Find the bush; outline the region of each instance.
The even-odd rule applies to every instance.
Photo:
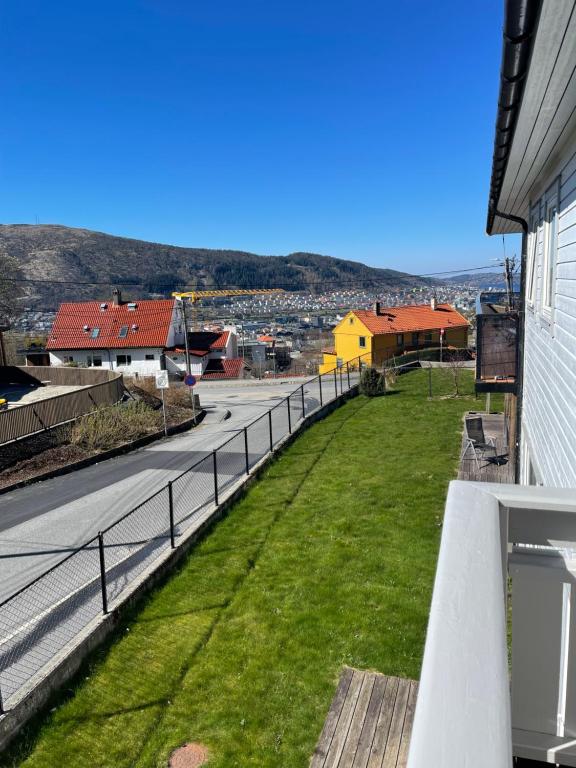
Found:
[[[74,444],[89,452],[108,450],[120,444],[134,440],[161,429],[163,416],[142,402],[138,402],[122,406],[107,406],[100,408],[95,412],[79,419],[72,427],[70,441]]]
[[[384,395],[386,390],[384,375],[380,373],[374,368],[368,367],[363,370],[360,381],[360,392],[369,397]]]

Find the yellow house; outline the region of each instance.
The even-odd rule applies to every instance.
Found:
[[[363,362],[373,365],[381,365],[385,360],[409,351],[431,347],[439,347],[441,343],[446,346],[462,348],[468,345],[468,321],[449,304],[439,304],[433,299],[430,304],[410,306],[382,307],[378,301],[371,310],[351,310],[333,330],[335,348],[323,351],[323,362],[320,367],[320,373],[326,373],[341,364],[363,356]]]

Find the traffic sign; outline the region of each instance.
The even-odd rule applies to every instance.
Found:
[[[169,388],[168,371],[163,370],[156,373],[155,377],[156,389],[165,389]]]
[[[195,376],[191,374],[187,374],[184,379],[184,382],[187,386],[192,387],[197,383],[197,381]]]

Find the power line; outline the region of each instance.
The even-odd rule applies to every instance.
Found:
[[[127,288],[134,287],[144,287],[145,283],[141,282],[137,283],[132,281],[124,282],[120,280],[108,281],[81,281],[46,279],[24,278],[5,277],[0,280],[5,282],[20,283],[45,284],[77,286],[122,286]],[[331,280],[320,280],[308,282],[305,287],[296,289],[290,292],[295,293],[307,290],[310,286],[319,285],[330,285],[363,284],[389,282],[395,278],[393,276],[387,277],[364,277],[358,276],[349,280],[342,278],[335,278]],[[485,265],[483,266],[471,267],[428,273],[423,273],[412,275],[407,274],[405,280],[425,277],[431,277],[454,274],[462,274],[489,269],[494,269],[494,265]],[[223,284],[216,282],[216,287],[220,289],[251,289],[266,288],[270,286],[242,286],[238,288],[238,284]],[[172,288],[174,282],[157,284],[159,288],[166,287]],[[292,287],[293,283],[275,284],[279,288]],[[185,289],[195,290],[189,286],[184,286]],[[149,293],[159,292],[147,289]]]

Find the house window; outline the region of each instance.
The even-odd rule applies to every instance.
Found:
[[[99,336],[100,330],[100,328],[98,327],[93,327],[90,333],[90,338],[95,339]]]
[[[527,298],[529,303],[533,305],[535,300],[536,266],[538,247],[538,216],[535,212],[531,218],[530,233],[530,240],[528,256],[528,277]]]
[[[155,355],[153,354],[145,354],[145,360],[153,360],[155,359]]]
[[[359,339],[359,347],[361,348],[365,348],[366,346],[366,337],[362,336],[360,336]]]
[[[416,333],[412,333],[412,345],[414,346],[418,346],[419,340],[419,336],[418,332],[414,332]]]
[[[428,343],[432,343],[432,333],[430,332],[426,332],[424,336],[424,342],[430,344]]]
[[[64,363],[70,363],[74,362],[74,359],[72,355],[66,355],[63,357]]]
[[[128,334],[128,326],[122,326],[119,331],[119,335],[118,333],[119,338],[126,338]]]
[[[100,356],[88,355],[87,358],[87,365],[90,367],[102,367],[102,357]]]
[[[557,227],[558,211],[557,194],[555,193],[547,198],[546,203],[546,207],[544,231],[544,278],[543,305],[545,310],[551,311],[553,303],[557,250]]]
[[[404,339],[403,334],[397,334],[397,346],[402,347],[404,344]]]
[[[351,317],[349,319],[349,324],[353,324],[354,323],[354,319],[355,318]]]
[[[131,355],[120,354],[122,355],[116,355],[116,362],[117,366],[121,366],[130,365],[131,363]]]

